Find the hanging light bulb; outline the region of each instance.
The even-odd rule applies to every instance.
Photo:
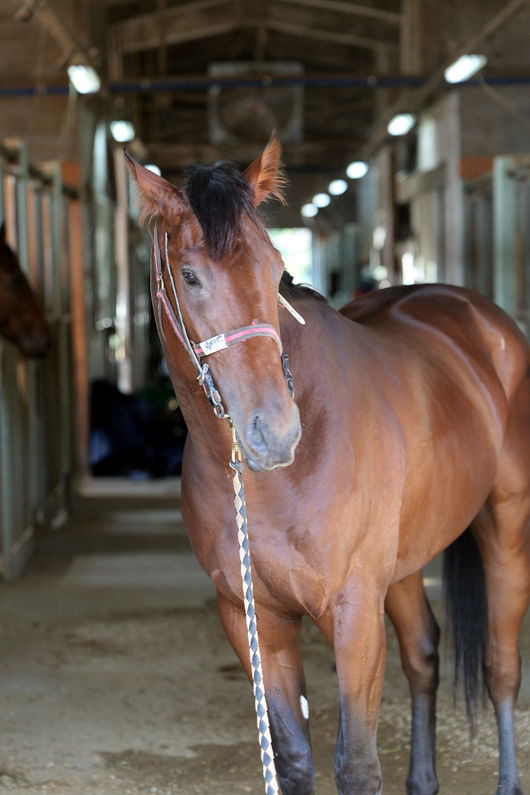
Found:
[[[389,134],[393,136],[399,136],[407,134],[413,127],[416,121],[415,115],[410,113],[401,113],[394,116],[389,123],[387,129]]]
[[[346,171],[347,176],[351,179],[359,179],[365,176],[369,169],[368,164],[363,161],[353,161],[347,166]]]
[[[301,208],[301,216],[309,218],[314,217],[318,214],[318,209],[312,202],[304,204]]]
[[[112,136],[117,143],[125,143],[134,139],[135,135],[135,130],[133,124],[127,120],[115,120],[110,123],[110,128]]]
[[[329,193],[335,196],[341,195],[346,191],[348,187],[348,183],[343,179],[336,179],[329,183],[328,189]]]
[[[322,192],[316,194],[313,196],[312,203],[318,208],[323,208],[329,205],[331,200],[327,193]]]

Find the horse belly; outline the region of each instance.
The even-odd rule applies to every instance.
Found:
[[[468,527],[483,506],[491,490],[496,474],[501,443],[495,443],[486,431],[481,432],[475,421],[455,423],[450,438],[442,439],[429,445],[424,455],[414,456],[414,466],[409,467],[404,487],[403,504],[400,526],[398,554],[394,582],[418,570],[444,549]]]

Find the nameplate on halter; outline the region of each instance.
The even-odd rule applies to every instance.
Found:
[[[204,354],[207,355],[224,349],[228,347],[225,339],[225,335],[224,333],[204,341],[199,344]]]

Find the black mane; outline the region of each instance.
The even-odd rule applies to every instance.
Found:
[[[190,205],[201,227],[208,252],[214,259],[219,260],[231,251],[239,233],[240,219],[243,210],[256,224],[258,229],[263,228],[255,207],[253,193],[249,182],[233,163],[226,161],[220,161],[211,166],[191,165],[187,171],[188,178],[186,191]],[[281,291],[289,298],[311,297],[326,302],[325,298],[309,286],[295,284],[289,273],[285,270],[281,282]]]
[[[309,285],[295,283],[290,273],[286,270],[284,270],[280,284],[280,291],[285,298],[294,300],[298,298],[310,297],[318,301],[327,303],[327,299],[321,294]]]
[[[249,182],[233,163],[226,161],[220,161],[211,166],[192,165],[188,170],[187,195],[192,209],[201,227],[208,252],[217,261],[230,252],[238,235],[241,214],[243,210],[257,223],[258,219],[254,205],[253,195]]]

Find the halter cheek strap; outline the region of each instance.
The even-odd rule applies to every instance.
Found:
[[[188,336],[183,320],[177,292],[172,272],[169,266],[167,231],[164,235],[165,260],[176,311],[168,297],[164,280],[163,266],[156,225],[154,226],[152,258],[156,281],[156,294],[158,302],[158,316],[160,332],[164,338],[162,315],[163,310],[176,336],[187,351],[196,371],[199,382],[204,388],[206,395],[216,414],[220,418],[227,417],[218,391],[215,386],[208,364],[201,364],[200,358],[230,347],[237,343],[259,336],[265,336],[273,339],[276,343],[280,353],[283,371],[291,394],[294,398],[294,388],[292,376],[290,372],[287,355],[283,350],[281,340],[276,330],[272,325],[255,320],[249,325],[237,328],[229,332],[222,333],[198,343],[192,342]],[[301,322],[305,322],[283,297],[279,296],[283,305]]]

